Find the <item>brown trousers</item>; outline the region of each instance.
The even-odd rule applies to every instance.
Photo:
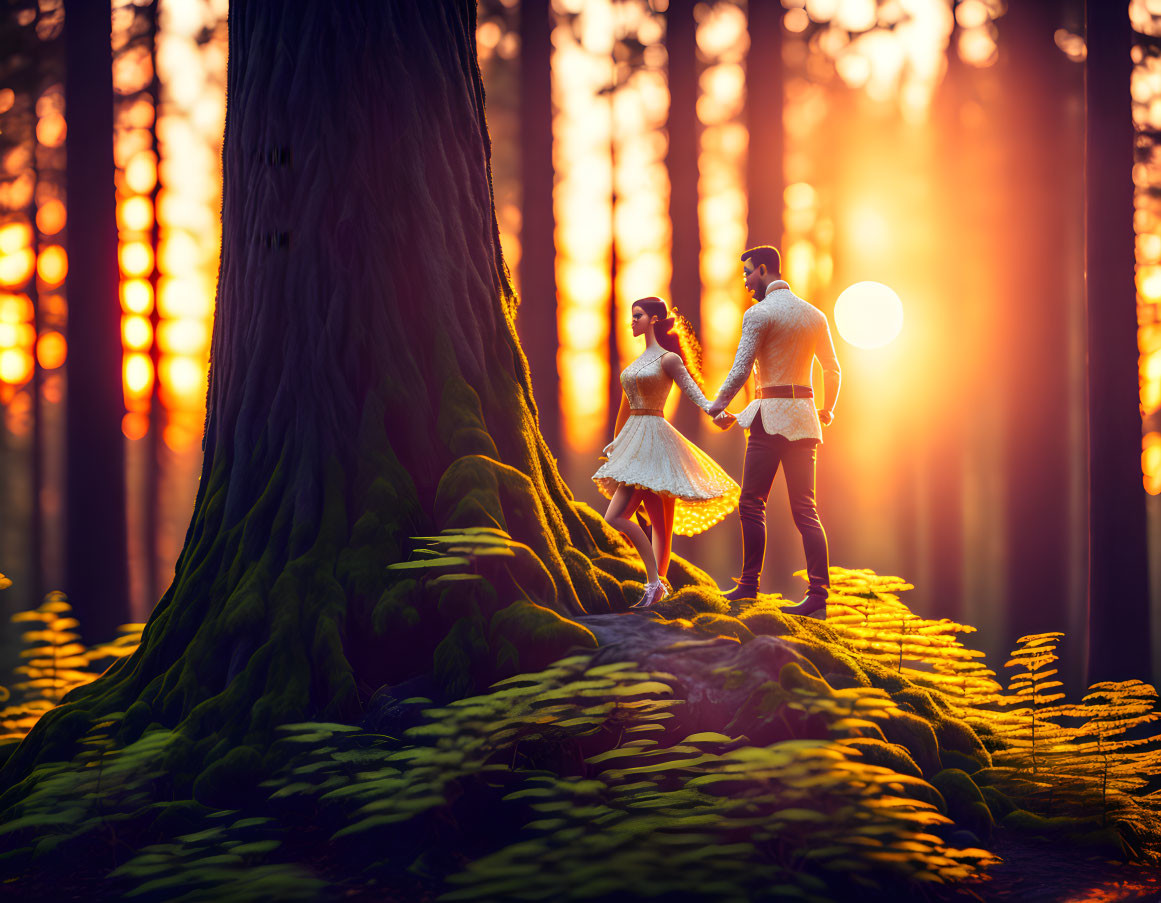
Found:
[[[766,434],[759,414],[753,422],[748,438],[739,506],[743,547],[743,568],[740,583],[757,587],[762,571],[766,542],[765,506],[780,463],[784,465],[789,501],[795,524],[802,537],[810,586],[808,595],[827,597],[829,584],[827,539],[816,508],[815,485],[817,442],[812,439],[790,441],[782,435]]]

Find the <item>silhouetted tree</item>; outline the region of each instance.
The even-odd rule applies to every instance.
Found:
[[[560,454],[559,379],[557,369],[557,355],[559,350],[556,295],[553,190],[551,68],[551,13],[549,0],[523,0],[520,7],[520,140],[522,196],[522,253],[520,265],[521,302],[518,323],[534,383],[537,387],[541,430],[550,448]]]
[[[748,7],[748,27],[750,42],[747,70],[747,128],[749,135],[749,150],[747,174],[748,196],[748,245],[768,244],[777,246],[781,245],[783,200],[783,64],[782,59],[784,10],[781,4],[755,2]]]
[[[699,147],[701,130],[696,111],[699,73],[693,0],[671,0],[666,15],[666,36],[670,97],[667,136],[668,140],[666,162],[670,183],[671,260],[672,269],[670,302],[690,321],[696,333],[701,333],[700,307],[701,303],[699,196]],[[690,405],[677,405],[674,422],[683,433],[691,434],[700,427],[700,412]]]
[[[66,185],[69,216],[69,341],[67,419],[68,440],[65,586],[87,642],[111,639],[118,625],[129,621],[124,458],[121,424],[124,413],[113,150],[113,108],[111,28],[110,14],[100,4],[71,0],[65,4],[66,79],[65,90],[68,142]]]
[[[1141,447],[1134,273],[1133,194],[1132,168],[1134,140],[1130,92],[1132,34],[1125,4],[1090,2],[1086,4],[1087,45],[1086,80],[1086,284],[1088,313],[1089,461],[1089,682],[1145,677],[1150,674],[1149,598],[1145,498],[1140,466]]]
[[[1068,290],[1082,274],[1081,261],[1069,253],[1069,230],[1076,217],[1068,203],[1066,158],[1061,147],[1080,135],[1067,129],[1066,105],[1080,94],[1080,73],[1054,43],[1054,32],[1062,23],[1063,8],[1057,0],[1032,0],[1011,6],[999,21],[1002,76],[1007,87],[1003,96],[1005,180],[1004,229],[998,234],[995,249],[1004,279],[994,290],[1002,301],[994,328],[998,364],[1002,372],[1001,397],[1005,474],[1007,575],[1005,647],[1011,647],[1019,637],[1059,627],[1067,617],[1070,587],[1069,569],[1061,565],[1081,527],[1071,516],[1073,494],[1080,491],[1071,478],[1067,427],[1070,419]]]

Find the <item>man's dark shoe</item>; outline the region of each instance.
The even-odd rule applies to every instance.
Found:
[[[816,618],[825,620],[826,616],[827,596],[810,594],[805,597],[802,602],[794,605],[782,607],[780,613]]]
[[[728,591],[719,590],[727,602],[733,602],[748,599],[757,599],[758,589],[757,584],[743,581],[735,578],[736,586],[732,589]]]

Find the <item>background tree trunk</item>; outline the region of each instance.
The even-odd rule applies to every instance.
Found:
[[[1088,1],[1086,8],[1088,55],[1086,65],[1086,281],[1089,340],[1089,649],[1088,672],[1090,681],[1138,678],[1150,674],[1150,636],[1145,501],[1140,462],[1141,446],[1135,304],[1132,165],[1134,140],[1129,86],[1131,75],[1131,30],[1125,4]]]
[[[1054,30],[1064,24],[1060,0],[1028,0],[1011,6],[999,22],[1002,71],[1008,85],[1003,106],[1009,143],[1006,155],[1006,210],[1011,234],[1021,238],[996,249],[1005,283],[994,288],[1004,304],[998,311],[998,366],[1002,369],[1003,443],[1006,477],[1007,600],[1005,648],[1014,648],[1020,636],[1062,628],[1068,624],[1070,589],[1079,605],[1081,587],[1070,587],[1069,569],[1061,564],[1061,552],[1070,548],[1069,532],[1072,484],[1067,437],[1070,409],[1068,288],[1081,274],[1081,260],[1069,258],[1069,215],[1065,142],[1080,138],[1065,128],[1069,86],[1078,92],[1080,73],[1054,43]]]
[[[667,131],[668,142],[666,164],[670,182],[671,261],[672,273],[669,303],[688,319],[697,335],[702,335],[700,310],[701,300],[698,162],[701,130],[696,111],[699,73],[693,0],[671,0],[666,15],[666,43],[670,97]],[[696,436],[701,427],[702,413],[692,405],[679,404],[674,413],[674,425],[685,435]]]
[[[67,457],[66,570],[64,586],[78,619],[83,637],[89,643],[113,639],[117,626],[130,620],[127,557],[124,450],[121,424],[124,413],[113,151],[113,105],[110,9],[100,3],[70,0],[66,4],[66,59],[65,99],[69,133],[66,177],[69,218],[69,357],[67,367],[67,432],[71,453]]]
[[[754,2],[748,7],[748,27],[750,38],[750,50],[747,60],[746,125],[749,137],[747,176],[748,196],[748,246],[771,245],[782,250],[784,173],[783,168],[783,115],[784,67],[782,58],[784,9],[781,4]]]
[[[203,469],[193,516],[172,584],[155,609],[138,652],[44,718],[6,766],[4,780],[16,778],[47,748],[59,757],[80,729],[105,712],[128,711],[122,741],[152,721],[183,728],[172,766],[179,783],[239,743],[264,751],[275,725],[308,717],[358,719],[362,694],[432,671],[446,689],[463,689],[462,674],[494,676],[480,661],[517,668],[520,638],[505,644],[495,614],[521,605],[522,586],[538,587],[529,635],[570,623],[557,616],[623,605],[619,579],[640,575],[640,569],[617,556],[628,549],[591,510],[574,503],[537,428],[528,367],[514,332],[514,301],[502,261],[491,191],[489,145],[475,46],[475,2],[307,2],[283,5],[237,0],[231,6],[224,172],[222,260],[212,347]],[[473,587],[400,577],[386,567],[409,558],[419,536],[472,526],[505,530],[521,543],[513,587],[462,576]]]
[[[559,350],[555,269],[555,222],[553,204],[554,172],[552,154],[551,43],[552,21],[549,0],[522,0],[520,8],[520,170],[522,174],[522,255],[520,265],[521,303],[518,322],[534,383],[540,390],[537,398],[540,430],[553,453],[559,455],[561,431],[557,358]]]

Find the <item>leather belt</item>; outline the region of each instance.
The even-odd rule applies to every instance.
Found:
[[[777,398],[814,398],[813,387],[797,385],[777,385],[760,387],[757,393],[758,399]]]
[[[664,413],[663,409],[636,409],[630,408],[629,413],[632,416],[654,416],[663,417]]]

